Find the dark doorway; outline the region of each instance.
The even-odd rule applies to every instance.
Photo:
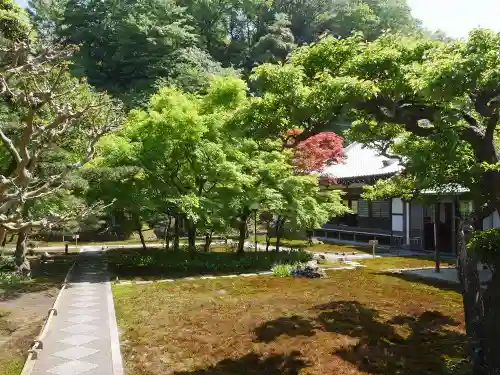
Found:
[[[425,216],[423,225],[424,227],[424,249],[427,250],[435,250],[434,231],[434,220],[433,216]]]

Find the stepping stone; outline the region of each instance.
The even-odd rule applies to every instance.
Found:
[[[54,353],[51,355],[66,359],[73,360],[77,360],[99,352],[99,350],[95,349],[88,348],[80,346],[76,346],[78,347],[73,347],[65,350]]]
[[[99,337],[87,335],[74,335],[58,341],[59,342],[70,345],[84,345],[96,340],[100,338]]]
[[[76,291],[77,290],[73,291],[73,294],[80,296],[88,296],[95,295],[96,292],[93,290],[86,290]]]
[[[86,302],[98,300],[100,298],[97,296],[82,296],[74,299],[75,302]]]
[[[46,371],[51,374],[62,375],[78,375],[89,371],[94,369],[98,367],[98,365],[92,363],[81,361],[76,360],[74,361],[68,362],[50,369]]]
[[[85,315],[77,315],[77,316],[70,318],[66,320],[68,322],[80,324],[82,323],[86,323],[99,319],[99,318],[93,316]]]
[[[93,314],[98,313],[102,310],[99,309],[70,309],[72,310],[68,310],[68,314],[83,315]]]
[[[72,307],[79,307],[83,308],[92,307],[100,304],[96,302],[78,302],[70,305]]]
[[[97,330],[97,327],[92,325],[84,324],[79,324],[71,326],[61,329],[61,331],[69,333],[77,334],[81,334],[91,332]]]

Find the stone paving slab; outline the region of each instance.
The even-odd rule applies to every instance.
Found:
[[[49,328],[32,375],[123,375],[123,367],[120,353],[115,315],[107,267],[102,256],[97,253],[93,254],[85,253],[98,250],[97,248],[83,248],[83,253],[78,258],[67,287],[62,293],[57,309],[58,314],[54,318]]]
[[[452,267],[448,268],[442,268],[439,273],[436,272],[434,267],[432,268],[425,268],[415,269],[399,270],[400,273],[408,275],[415,276],[420,278],[444,281],[456,284],[459,284],[457,269]],[[491,278],[491,270],[480,270],[479,273],[480,282],[483,283],[489,281]]]

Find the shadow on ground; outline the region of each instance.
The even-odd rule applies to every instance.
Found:
[[[305,262],[311,259],[312,255],[303,251],[259,252],[246,252],[240,255],[234,252],[200,252],[176,251],[161,249],[111,249],[106,252],[109,270],[113,277],[126,278],[139,278],[144,280],[162,278],[177,278],[201,275],[219,275],[250,272],[269,271],[274,264],[281,263],[288,263]]]
[[[309,317],[296,316],[279,318],[265,323],[255,328],[255,341],[268,343],[282,336],[313,336],[320,332],[331,332],[357,339],[356,344],[338,349],[334,349],[331,353],[353,364],[361,371],[374,374],[399,375],[428,374],[444,374],[445,364],[445,357],[456,358],[464,356],[466,336],[462,333],[457,321],[436,311],[426,311],[418,315],[400,315],[387,319],[376,310],[363,305],[356,301],[334,301],[327,304],[316,306],[311,309],[313,316]]]
[[[205,369],[189,371],[174,372],[174,375],[253,375],[257,374],[276,375],[298,375],[301,369],[307,367],[307,363],[300,357],[300,352],[295,351],[287,355],[273,355],[265,356],[255,353],[250,353],[238,359],[225,359],[212,366]]]

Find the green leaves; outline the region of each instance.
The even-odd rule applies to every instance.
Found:
[[[495,228],[482,231],[476,231],[471,239],[468,244],[468,249],[472,251],[479,257],[480,261],[494,268],[498,267],[500,259],[500,228]]]
[[[0,37],[12,41],[27,40],[31,27],[29,22],[27,13],[13,0],[0,0]]]

